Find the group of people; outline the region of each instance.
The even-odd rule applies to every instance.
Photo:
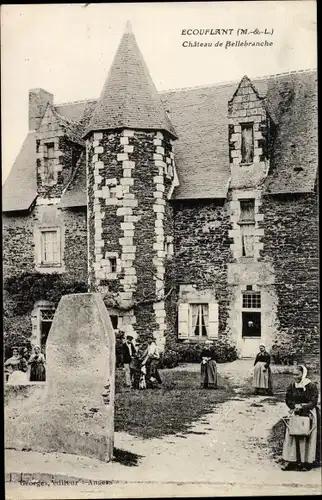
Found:
[[[303,365],[297,365],[294,371],[294,380],[287,389],[285,402],[289,409],[289,414],[285,420],[285,434],[283,448],[283,470],[308,470],[320,463],[320,427],[321,423],[320,410],[318,406],[318,388],[307,376],[307,368]],[[129,335],[123,340],[122,351],[126,387],[137,389],[160,388],[162,381],[159,372],[160,354],[154,339],[151,335],[144,351],[138,351],[133,342],[133,337]],[[8,375],[8,383],[15,384],[22,384],[27,382],[27,372],[30,365],[29,381],[46,381],[45,358],[41,351],[39,346],[34,346],[32,354],[27,362],[28,353],[26,349],[21,351],[15,346],[12,351],[12,355],[4,364],[5,370]],[[262,344],[255,359],[253,370],[253,387],[256,394],[273,395],[272,375],[270,365],[270,355]],[[215,352],[210,347],[211,341],[207,341],[201,355],[201,387],[205,389],[218,389],[217,380],[218,376]]]
[[[270,367],[270,356],[264,345],[260,345],[260,349],[255,359],[253,371],[253,386],[256,394],[264,394],[273,395],[272,378]],[[210,347],[212,343],[211,341],[207,340],[204,348],[201,353],[201,387],[205,389],[217,389],[217,375],[218,377],[217,369],[216,356],[214,351]]]
[[[28,368],[30,367],[29,381],[34,382],[45,381],[46,377],[45,358],[41,352],[40,348],[37,344],[33,349],[33,352],[27,362],[28,352],[26,348],[21,350],[17,347],[12,348],[12,355],[4,364],[5,372],[8,377],[7,383],[11,384],[23,384],[28,382]]]
[[[285,427],[285,434],[283,446],[283,461],[282,470],[298,470],[305,471],[320,463],[320,410],[318,406],[318,386],[307,377],[307,368],[303,365],[297,365],[294,371],[294,380],[287,389],[285,402],[289,410],[289,415],[284,419]],[[264,345],[260,345],[260,350],[255,359],[253,374],[253,385],[256,394],[262,394],[273,395],[272,375],[270,367],[270,356]]]
[[[127,334],[122,345],[122,353],[125,376],[125,383],[126,387],[136,389],[158,389],[162,383],[158,368],[160,363],[160,354],[154,339],[151,335],[148,339],[148,344],[144,351],[139,352],[134,345],[132,336]]]
[[[304,471],[309,470],[313,467],[320,464],[320,433],[321,423],[320,410],[318,406],[318,386],[307,377],[307,368],[303,365],[297,365],[294,371],[294,380],[287,389],[285,402],[289,409],[289,415],[284,419],[285,425],[285,434],[283,446],[283,461],[282,470],[295,470]],[[273,395],[272,375],[270,366],[271,358],[264,345],[260,345],[258,354],[255,359],[253,370],[253,387],[256,395]],[[201,387],[207,389],[217,389],[217,367],[215,354],[210,348],[211,342],[207,341],[201,355]],[[306,430],[300,429],[306,425]]]

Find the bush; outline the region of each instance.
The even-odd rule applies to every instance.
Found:
[[[205,347],[203,343],[178,343],[171,345],[171,349],[177,353],[179,357],[179,362],[186,362],[199,363],[201,360],[201,354],[204,348]],[[235,346],[225,341],[218,339],[214,341],[214,345],[209,348],[214,353],[216,360],[220,363],[233,361],[238,358],[237,350]]]
[[[270,353],[272,357],[272,361],[276,364],[285,365],[293,365],[295,361],[297,361],[298,356],[295,350],[289,345],[274,344],[271,349]]]
[[[177,352],[171,349],[166,348],[164,352],[161,357],[161,368],[173,368],[179,365],[179,356]]]
[[[6,278],[4,282],[4,289],[8,294],[8,298],[10,302],[11,315],[22,315],[27,314],[33,309],[34,303],[40,300],[47,300],[57,305],[63,295],[77,293],[87,293],[87,283],[80,281],[75,281],[66,274],[51,273],[53,274],[33,272],[26,272],[19,275]]]

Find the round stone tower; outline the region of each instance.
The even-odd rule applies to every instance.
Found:
[[[138,338],[139,344],[152,332],[161,350],[164,345],[164,334],[166,330],[166,316],[164,300],[165,288],[165,264],[173,239],[173,225],[171,208],[167,201],[170,196],[176,181],[173,146],[176,135],[136,43],[135,38],[128,24],[119,46],[100,97],[96,105],[85,134],[87,149],[88,224],[88,270],[90,291],[99,291],[102,295],[110,315],[116,319],[119,329]]]

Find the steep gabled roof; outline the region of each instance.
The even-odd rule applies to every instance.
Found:
[[[38,129],[37,134],[48,131],[48,133],[55,132],[55,129],[63,132],[66,137],[71,141],[79,144],[85,147],[85,143],[82,137],[82,132],[79,121],[74,120],[59,113],[52,104],[48,103],[45,113]]]
[[[161,97],[165,106],[170,112],[171,119],[175,126],[179,138],[174,145],[176,164],[180,185],[174,192],[174,199],[194,199],[227,197],[230,173],[228,131],[228,103],[236,90],[238,82],[197,88],[185,89],[169,92],[162,92]],[[318,162],[317,137],[317,70],[308,70],[265,77],[251,80],[260,97],[264,97],[266,108],[278,128],[271,161],[271,168],[264,187],[267,193],[287,192],[292,193],[313,191]]]
[[[173,199],[225,198],[227,194],[230,174],[228,134],[228,103],[236,90],[238,82],[203,87],[162,92],[160,97],[174,124],[179,138],[174,145],[176,165],[180,186],[174,190]],[[318,161],[317,138],[317,74],[315,70],[309,70],[277,75],[256,79],[252,82],[261,97],[265,97],[265,104],[270,115],[276,124],[277,130],[270,170],[264,186],[265,192],[273,194],[309,192],[313,190],[316,178]],[[3,188],[3,211],[27,210],[36,196],[36,156],[35,133],[29,133]],[[74,121],[78,121],[78,134],[83,135],[97,101],[91,100],[82,102],[63,104],[54,107],[59,114]],[[81,179],[75,178],[68,189],[73,190],[73,203],[86,204],[86,182],[84,170],[80,169]]]
[[[9,174],[4,184],[2,192],[2,198],[3,202],[2,207],[2,212],[20,211],[24,211],[29,209],[37,196],[36,163],[36,132],[29,132],[13,165]]]
[[[161,130],[169,132],[171,136],[176,137],[175,131],[164,109],[159,95],[156,89],[129,25],[123,36],[115,56],[105,84],[85,133],[85,137],[89,132],[95,131],[122,128]]]
[[[275,120],[277,124],[277,134],[273,150],[273,155],[271,161],[271,167],[264,187],[266,194],[303,193],[313,191],[317,176],[318,162],[318,124],[317,101],[317,72],[299,72],[291,75],[282,75],[278,78],[267,80],[265,91],[267,108],[271,110],[271,117],[275,116]]]

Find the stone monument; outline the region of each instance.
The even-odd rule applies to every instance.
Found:
[[[58,306],[48,338],[46,352],[46,365],[47,379],[45,389],[33,397],[27,398],[23,401],[20,414],[6,421],[6,446],[18,449],[30,449],[35,451],[60,452],[83,455],[106,461],[111,460],[113,455],[114,427],[115,340],[114,331],[107,310],[99,293],[86,293],[63,296]]]

